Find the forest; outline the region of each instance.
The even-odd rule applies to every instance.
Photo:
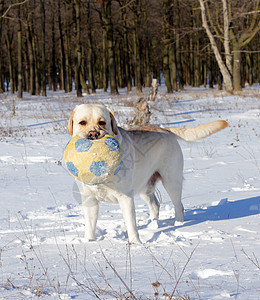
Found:
[[[251,85],[260,81],[260,0],[111,0],[0,0],[0,94],[5,92],[16,93],[18,98],[22,98],[25,91],[33,95],[47,95],[48,90],[62,90],[69,92],[75,89],[78,97],[82,96],[83,91],[88,94],[100,89],[117,95],[119,88],[135,89],[140,92],[145,87],[150,87],[152,79],[165,80],[168,94],[183,89],[186,85],[196,87],[203,85],[212,88],[217,85],[219,89],[225,89],[229,92],[240,91],[247,84]]]

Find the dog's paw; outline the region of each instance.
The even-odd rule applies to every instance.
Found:
[[[94,239],[85,238],[83,239],[85,243],[93,242],[97,241]]]
[[[174,224],[174,226],[183,226],[184,225],[184,221],[175,221]]]
[[[85,235],[84,237],[84,241],[87,242],[92,242],[96,240],[96,238],[92,236],[89,236]]]
[[[133,237],[129,237],[129,244],[139,244],[139,245],[143,243],[141,241],[139,237],[140,236],[135,236]]]

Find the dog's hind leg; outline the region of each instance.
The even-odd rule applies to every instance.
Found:
[[[182,189],[182,173],[180,173],[179,177],[178,175],[177,177],[175,173],[175,177],[173,181],[171,181],[167,178],[162,180],[164,186],[166,190],[169,195],[174,206],[175,212],[175,225],[182,225],[184,221],[184,209],[181,201]]]
[[[152,193],[148,195],[145,193],[141,193],[140,196],[147,204],[149,208],[150,212],[150,219],[158,219],[159,217],[159,212],[160,204],[156,196],[153,191],[153,193]]]

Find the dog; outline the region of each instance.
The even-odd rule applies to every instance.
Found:
[[[101,138],[107,134],[114,136],[121,145],[123,153],[123,163],[119,172],[107,183],[95,185],[88,185],[76,180],[81,195],[85,222],[85,238],[89,241],[95,240],[95,234],[99,208],[99,202],[103,201],[120,204],[128,236],[129,243],[141,243],[137,228],[134,201],[134,195],[139,194],[142,199],[147,203],[150,211],[150,219],[157,219],[159,216],[159,210],[160,204],[155,194],[155,188],[158,181],[160,180],[170,197],[174,206],[175,212],[175,225],[181,225],[184,221],[184,209],[181,201],[183,174],[183,155],[178,140],[180,138],[190,142],[201,139],[221,130],[228,126],[228,122],[221,120],[208,123],[192,128],[186,128],[172,127],[164,128],[153,126],[149,126],[126,130],[118,126],[112,111],[102,104],[81,104],[74,109],[69,120],[68,125],[69,134],[73,136],[78,136],[92,140]]]

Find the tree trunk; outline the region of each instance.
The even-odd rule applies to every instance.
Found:
[[[32,32],[33,37],[32,42],[34,59],[35,61],[35,93],[36,95],[40,95],[41,93],[41,76],[40,69],[41,71],[40,64],[40,58],[39,43],[38,38],[33,29],[33,34]],[[33,27],[34,29],[34,24]]]
[[[76,17],[76,47],[75,45],[76,51],[76,64],[75,77],[75,81],[77,93],[77,97],[82,97],[82,89],[80,77],[81,71],[82,54],[81,49],[80,24],[81,23],[80,16],[80,0],[74,0],[75,9]]]
[[[0,93],[3,93],[5,91],[4,80],[3,72],[2,57],[2,47],[0,47]],[[3,22],[2,20],[4,19],[0,18],[0,45],[2,45],[2,35],[3,37],[2,30],[2,26]],[[0,2],[0,14],[2,17],[4,6],[4,1],[2,0]]]
[[[35,62],[35,76],[36,91],[36,95],[40,95],[41,93],[41,72],[40,59],[40,55],[39,44],[38,37],[34,32],[33,45],[33,50]]]
[[[102,34],[103,48],[102,47],[103,55],[102,61],[103,75],[103,88],[105,92],[107,92],[108,86],[108,71],[107,73],[108,68],[107,51],[107,45],[106,30],[104,26],[102,30]]]
[[[210,50],[211,50],[209,46],[208,48],[207,55],[207,64],[208,74],[208,78],[209,88],[213,88],[214,87],[214,83],[213,68],[213,64],[211,55]]]
[[[12,37],[9,31],[7,32],[6,41],[8,56],[9,75],[10,85],[11,89],[11,93],[14,94],[15,90],[14,81],[14,74],[13,70],[14,70],[13,64],[12,53],[12,45],[11,47],[12,41]]]
[[[151,87],[152,80],[151,79],[151,74],[150,57],[150,51],[149,53],[150,48],[150,44],[147,38],[146,40],[145,57],[145,74],[146,72],[145,79],[146,77],[145,82],[145,86],[147,87]]]
[[[177,71],[176,56],[175,47],[175,43],[171,43],[169,46],[169,61],[170,75],[171,85],[173,90],[176,91],[178,90],[177,77]]]
[[[65,87],[65,92],[71,92],[73,88],[73,79],[72,68],[74,67],[74,74],[75,86],[77,85],[76,82],[78,78],[76,74],[77,65],[77,33],[77,27],[76,12],[73,6],[73,1],[68,1],[68,2],[64,4],[66,17],[65,15],[65,33],[64,40],[65,46],[64,48],[65,60],[66,79],[65,77],[66,84]],[[73,10],[73,15],[75,27],[75,32],[73,35],[76,39],[75,45],[73,50],[71,49],[71,17],[71,10]],[[74,56],[74,66],[72,61]],[[72,53],[73,51],[74,49],[76,52]]]
[[[182,91],[184,89],[183,70],[182,65],[181,58],[180,36],[178,31],[176,31],[176,38],[175,36],[176,42],[176,57],[177,67],[178,77],[179,87]],[[175,23],[178,29],[179,27],[180,29],[180,18],[179,13],[180,15],[179,8],[179,0],[175,0],[174,2],[175,10],[175,15],[174,13],[175,19]]]
[[[52,88],[50,83],[49,87],[51,90],[51,87],[53,91],[56,91],[57,89],[57,80],[56,75],[57,77],[56,62],[56,50],[55,31],[55,20],[54,13],[53,11],[52,18],[52,50],[51,54],[52,53],[50,73],[52,85]]]
[[[215,39],[209,28],[206,17],[205,5],[203,0],[199,0],[201,9],[202,22],[203,26],[205,29],[209,39],[214,53],[218,64],[222,75],[224,80],[225,88],[228,92],[233,92],[233,86],[231,74],[229,72],[223,61],[215,40]]]
[[[60,89],[65,90],[66,93],[67,91],[65,87],[66,87],[66,77],[65,58],[65,54],[64,43],[62,27],[61,16],[61,0],[58,0],[58,21],[59,31],[60,49],[61,47],[60,56],[61,61],[60,68],[60,81],[61,79],[60,85]]]
[[[194,58],[193,41],[193,35],[191,35],[189,39],[189,75],[190,73],[189,78],[189,85],[194,86]]]
[[[94,72],[94,56],[92,47],[91,45],[88,49],[88,77],[89,83],[92,93],[96,93],[96,88]]]
[[[200,85],[200,74],[201,76],[200,69],[200,59],[199,42],[200,44],[198,35],[196,35],[195,51],[194,66],[194,85],[195,87],[199,87]]]
[[[94,71],[94,53],[93,49],[92,32],[90,17],[91,16],[90,11],[90,1],[88,0],[87,3],[87,30],[88,46],[88,50],[87,54],[88,60],[88,79],[90,87],[92,91],[92,93],[96,93],[96,89]],[[106,82],[106,86],[107,88],[107,84]]]
[[[172,89],[170,73],[169,62],[169,45],[164,45],[163,56],[163,70],[165,79],[165,83],[167,88],[167,93],[173,93],[173,89]]]
[[[138,92],[142,92],[142,82],[141,63],[141,58],[140,35],[140,25],[141,5],[141,0],[136,0],[135,3],[135,7],[134,9],[135,13],[134,20],[135,18],[134,25],[135,23],[134,35],[134,39],[135,59],[135,70],[136,84],[136,88]]]
[[[30,72],[29,73],[30,81],[29,90],[32,96],[36,94],[35,74],[35,63],[33,49],[33,44],[32,29],[33,25],[32,20],[32,14],[31,10],[32,10],[28,2],[28,6],[27,8],[28,10],[27,15],[28,13],[27,26],[27,32],[26,30],[27,36],[27,42],[28,52],[29,64],[29,68]]]
[[[170,56],[169,51],[170,53],[170,48],[169,46],[172,41],[171,42],[170,23],[170,17],[171,11],[170,7],[172,2],[168,0],[164,0],[162,3],[165,13],[165,17],[163,27],[163,37],[164,41],[163,50],[163,71],[165,79],[165,82],[167,89],[168,94],[173,92],[170,69],[169,62],[170,64],[170,60],[169,58]]]
[[[242,90],[241,83],[241,53],[239,48],[234,48],[234,52],[233,69],[233,78],[234,90],[236,91],[240,91]]]
[[[229,22],[229,18],[228,5],[227,1],[229,0],[222,0],[223,8],[224,27],[224,43],[225,55],[226,65],[229,72],[232,77],[232,57],[230,49],[230,37]]]
[[[19,5],[17,9],[18,14],[17,26],[17,48],[18,70],[18,93],[17,97],[20,99],[23,98],[23,91],[22,72],[22,30],[20,16],[20,7]]]
[[[76,85],[77,97],[82,97],[82,93],[81,76],[81,64],[82,56],[81,51],[82,50],[78,49],[76,51],[76,56],[77,62],[75,75],[77,79],[76,81]]]
[[[260,82],[260,54],[258,51],[257,56],[257,80],[259,84]]]
[[[246,59],[247,75],[247,80],[250,87],[253,85],[253,76],[252,59],[250,54],[248,53],[246,53]]]
[[[24,84],[24,89],[26,92],[30,92],[30,66],[28,54],[28,51],[25,51],[24,54],[23,59],[24,57],[25,69],[24,67],[25,72],[24,77],[25,77]],[[26,38],[25,43],[25,49],[28,49],[28,45],[27,45],[28,43]]]
[[[108,51],[108,64],[109,70],[110,88],[111,94],[118,94],[117,82],[116,75],[115,54],[114,44],[113,35],[113,28],[111,10],[111,1],[113,0],[108,0],[105,2],[102,1],[101,5],[102,11],[102,16],[103,20],[106,30],[107,47]]]
[[[70,23],[69,16],[67,16],[66,20],[65,33],[64,40],[65,44],[64,51],[65,58],[64,56],[65,62],[65,88],[64,86],[65,92],[71,92],[72,90],[72,61],[71,56],[72,56],[71,52],[71,48],[70,31]],[[67,9],[66,7],[66,11],[68,11]],[[74,74],[75,76],[77,75],[75,74]]]
[[[218,90],[222,90],[223,89],[222,82],[222,72],[221,74],[220,70],[218,70],[217,85],[218,83]]]
[[[85,93],[88,94],[90,94],[86,81],[85,63],[85,61],[84,48],[82,48],[82,60],[81,69],[80,78],[81,84]]]
[[[245,71],[246,73],[246,61],[245,56],[244,58],[241,52],[241,58],[242,60],[240,65],[241,79],[241,88],[245,88],[246,79],[245,75],[246,77]]]
[[[170,34],[171,40],[169,44],[169,59],[170,77],[172,89],[176,91],[178,90],[177,76],[177,72],[176,53],[176,42],[175,44],[177,32],[175,27],[174,24],[174,18],[176,18],[175,15],[177,13],[176,8],[173,12],[171,5],[169,8],[169,24],[170,28],[169,29],[173,32]]]
[[[45,44],[45,11],[44,0],[41,0],[41,14],[42,32],[42,41],[41,50],[42,56],[42,85],[41,83],[42,89],[42,94],[43,96],[47,96],[46,91],[46,61]]]
[[[206,59],[203,59],[202,63],[203,71],[203,85],[205,89],[207,85],[207,63]]]
[[[149,100],[151,101],[155,101],[157,94],[158,90],[158,86],[157,79],[155,78],[153,78],[151,88],[149,94]]]
[[[116,45],[116,59],[117,73],[117,77],[118,83],[117,83],[119,88],[124,88],[124,77],[123,66],[122,59],[123,61],[122,55],[123,51],[122,46],[120,41],[118,41]]]
[[[127,16],[126,9],[124,8],[122,8],[122,21],[124,25],[123,38],[123,45],[124,57],[125,73],[126,79],[127,91],[130,92],[132,88],[131,70],[130,63],[129,47],[128,36],[127,23],[126,25]],[[123,5],[125,5],[125,1],[124,0]]]

